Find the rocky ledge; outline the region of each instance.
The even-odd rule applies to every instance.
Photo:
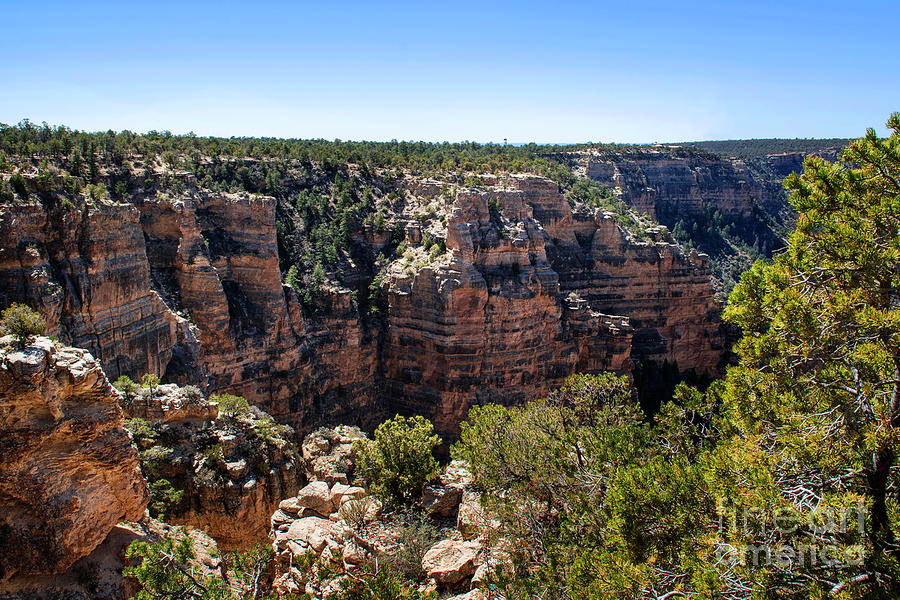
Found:
[[[296,493],[304,481],[303,461],[292,441],[293,433],[289,427],[275,423],[266,413],[233,397],[222,397],[223,405],[205,398],[196,387],[170,384],[155,387],[152,393],[146,388],[123,394],[123,403],[130,418],[126,423],[133,433],[140,451],[141,465],[152,491],[151,514],[164,516],[168,522],[199,528],[211,535],[224,549],[246,548],[265,538],[270,517],[281,500]]]
[[[15,576],[60,573],[100,545],[118,521],[141,519],[149,499],[149,491],[141,474],[137,452],[125,427],[117,395],[96,361],[87,350],[67,348],[43,336],[25,349],[15,348],[10,337],[0,340],[0,515],[0,582]]]

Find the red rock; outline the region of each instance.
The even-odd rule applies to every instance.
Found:
[[[149,491],[140,471],[137,452],[124,426],[118,398],[98,364],[86,350],[66,348],[40,337],[35,344],[21,352],[0,347],[0,563],[0,582],[17,573],[22,576],[60,573],[101,544],[118,521],[140,519],[149,500]]]

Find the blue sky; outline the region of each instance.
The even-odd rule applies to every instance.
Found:
[[[0,122],[13,123],[25,118],[89,130],[170,130],[177,133],[384,140],[566,142],[591,141],[643,142],[760,137],[839,137],[863,135],[866,127],[882,128],[890,112],[900,110],[900,41],[892,24],[898,13],[898,1],[819,2],[791,1],[567,2],[328,2],[27,2],[1,0],[5,24],[0,39]]]

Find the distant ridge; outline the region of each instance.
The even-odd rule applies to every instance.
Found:
[[[852,139],[842,138],[829,138],[825,139],[803,138],[790,139],[784,138],[769,138],[767,139],[728,140],[719,140],[688,142],[671,145],[693,146],[707,151],[726,156],[735,156],[745,159],[755,159],[762,158],[768,155],[796,152],[814,153],[846,147]]]

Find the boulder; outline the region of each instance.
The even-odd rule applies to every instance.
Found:
[[[432,485],[425,486],[423,493],[423,504],[424,508],[429,515],[433,517],[450,517],[455,514],[461,502],[463,490],[461,488],[442,485]]]
[[[296,502],[301,506],[316,512],[326,517],[332,513],[334,508],[331,498],[331,492],[327,483],[323,481],[314,481],[305,486],[297,493]]]
[[[280,553],[284,548],[290,549],[294,555],[302,555],[309,549],[319,553],[329,546],[329,541],[333,541],[342,537],[342,529],[330,520],[316,517],[305,517],[292,522],[286,531],[275,533],[275,544],[276,552]]]
[[[340,483],[335,483],[331,488],[330,492],[331,496],[331,501],[335,510],[338,510],[344,502],[354,499],[359,499],[365,496],[366,492],[362,487],[352,486]]]
[[[446,539],[439,542],[430,548],[425,554],[422,561],[422,567],[428,577],[433,579],[441,585],[452,586],[473,575],[476,569],[476,561],[483,545],[478,542]]]
[[[457,522],[457,529],[466,537],[472,537],[482,534],[485,530],[494,529],[499,527],[499,522],[487,512],[481,503],[481,493],[469,490],[465,490],[462,494],[462,499],[458,509]]]

